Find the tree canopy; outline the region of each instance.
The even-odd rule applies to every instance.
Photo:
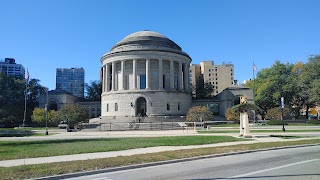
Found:
[[[295,64],[287,63],[281,63],[280,61],[276,61],[270,68],[266,68],[257,73],[257,77],[253,80],[246,83],[245,85],[253,89],[255,93],[255,98],[256,104],[262,108],[265,112],[269,109],[281,106],[280,98],[284,96],[285,104],[287,107],[300,109],[304,108],[308,109],[320,101],[320,55],[311,56],[306,64],[299,62]],[[308,114],[308,110],[306,111]]]

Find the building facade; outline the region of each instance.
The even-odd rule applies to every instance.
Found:
[[[65,68],[57,68],[56,71],[56,89],[60,89],[70,93],[78,97],[84,97],[84,80],[85,70],[82,68],[69,68],[71,69]]]
[[[204,85],[207,83],[213,86],[213,90],[211,95],[216,95],[223,91],[225,89],[233,85],[234,85],[234,65],[232,64],[228,64],[214,65],[214,61],[203,61],[199,64],[192,64],[190,68],[190,82],[192,85],[196,90],[195,95],[196,93],[196,96],[202,95],[200,94],[203,93]]]
[[[5,59],[3,62],[1,59],[0,64],[0,71],[8,75],[21,76],[25,77],[25,70],[24,66],[20,64],[16,64],[15,59],[13,58],[5,58]]]
[[[48,91],[48,103],[47,99],[46,94],[41,94],[39,97],[39,108],[45,108],[47,102],[48,104],[47,107],[49,111],[52,110],[58,111],[65,106],[71,104],[77,104],[87,109],[89,114],[89,118],[95,118],[100,116],[101,114],[100,107],[101,109],[101,102],[99,101],[80,101],[83,100],[83,99],[73,95],[71,93],[58,89],[54,90]]]
[[[187,53],[183,52],[179,46],[171,40],[164,36],[156,32],[150,31],[139,31],[128,36],[113,46],[110,52],[104,54],[101,59],[102,67],[102,80],[103,88],[102,92],[101,111],[101,116],[135,116],[184,115],[186,114],[191,104],[191,97],[189,93],[189,70],[191,59]]]

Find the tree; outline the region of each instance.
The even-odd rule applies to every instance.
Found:
[[[33,122],[42,123],[46,122],[46,115],[45,108],[35,108],[31,117],[31,118]],[[48,112],[47,122],[52,125],[52,124],[57,125],[59,120],[58,120],[57,116],[57,112],[53,110],[49,111]]]
[[[66,121],[69,126],[79,125],[77,124],[82,123],[88,122],[89,117],[89,113],[87,109],[76,104],[68,104],[70,105],[65,105],[58,113],[58,118],[61,120]]]
[[[214,117],[213,113],[212,113],[208,107],[204,106],[195,106],[190,108],[187,114],[187,121],[192,122],[192,121],[196,121],[199,122],[212,120]]]
[[[214,89],[214,86],[211,84],[206,82],[204,85],[204,98],[210,98],[212,93]]]
[[[306,108],[306,118],[308,118],[309,113],[309,109],[314,106],[315,106],[316,103],[320,101],[320,96],[319,98],[320,92],[320,84],[319,86],[320,80],[320,55],[315,55],[317,56],[312,56],[309,58],[307,63],[301,67],[300,73],[298,73],[297,78],[297,82],[296,86],[298,90],[294,97],[294,105],[300,108]]]
[[[282,112],[282,108],[280,107],[274,107],[276,108],[272,108],[268,110],[265,117],[266,119],[275,120],[281,120]],[[289,108],[284,108],[283,111],[283,116],[290,116],[291,112],[291,109]]]
[[[280,97],[284,97],[286,105],[292,105],[292,100],[295,94],[298,90],[296,87],[296,80],[295,73],[292,72],[294,65],[289,63],[285,64],[279,62],[281,61],[277,61],[270,67],[272,68],[267,68],[263,69],[257,74],[257,78],[249,82],[245,85],[253,89],[254,89],[255,95],[256,104],[266,111],[271,108],[275,107],[280,106]]]
[[[0,110],[0,124],[2,124],[6,126],[16,126],[22,124],[22,122],[24,111],[24,99],[25,81],[23,77],[22,76],[16,77],[18,76],[9,75],[3,74],[5,73],[0,72],[0,105],[1,103]]]
[[[86,99],[90,100],[91,101],[101,101],[102,88],[102,84],[101,81],[91,81],[90,84],[85,83],[86,95]]]
[[[232,121],[239,122],[240,120],[240,116],[238,110],[235,108],[228,108],[226,112],[225,111],[225,116],[228,121]]]

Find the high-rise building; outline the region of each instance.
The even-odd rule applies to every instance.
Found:
[[[56,89],[60,89],[70,93],[76,96],[80,97],[84,97],[84,77],[85,71],[82,67],[80,68],[73,68],[69,69],[65,68],[57,68],[56,71]]]
[[[14,58],[5,58],[5,60],[0,60],[0,71],[8,75],[23,76],[25,75],[25,70],[24,66],[20,64],[16,64]]]
[[[193,93],[198,96],[199,94],[201,98],[201,92],[202,94],[205,88],[206,87],[204,87],[206,83],[212,85],[213,89],[211,95],[216,95],[223,91],[225,89],[233,85],[234,85],[234,65],[229,63],[227,64],[218,65],[214,65],[214,61],[203,61],[199,64],[192,64],[190,67],[190,82],[192,85],[196,90],[197,91]]]

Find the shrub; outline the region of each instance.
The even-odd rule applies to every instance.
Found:
[[[272,119],[274,120],[271,120],[266,124],[271,125],[282,125],[283,121],[282,123],[282,120],[276,119]],[[284,121],[285,125],[289,125],[285,122]]]
[[[315,119],[311,120],[307,120],[306,123],[309,124],[320,124],[320,121]]]

